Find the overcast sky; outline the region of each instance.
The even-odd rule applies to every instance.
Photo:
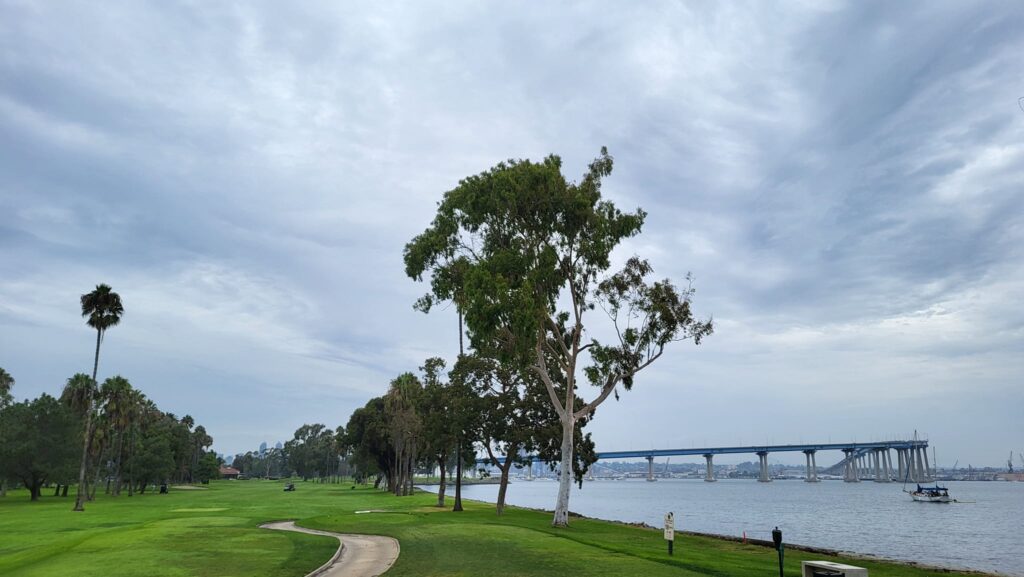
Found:
[[[346,423],[349,413],[431,355],[453,359],[458,343],[455,311],[415,312],[411,305],[427,288],[404,277],[401,248],[428,225],[443,191],[502,160],[561,154],[567,176],[576,179],[604,144],[616,160],[604,193],[622,208],[648,211],[644,233],[620,248],[618,261],[636,253],[649,259],[660,277],[696,277],[695,310],[716,320],[716,333],[698,348],[683,342],[637,379],[636,389],[604,404],[591,427],[600,450],[883,439],[920,432],[932,439],[941,465],[1003,465],[1009,450],[1024,451],[1024,109],[1024,5],[1019,2],[746,2],[557,3],[514,6],[507,3],[309,4],[281,3],[47,3],[0,0],[0,365],[15,377],[18,399],[58,392],[69,375],[91,370],[95,334],[81,320],[78,297],[104,281],[122,295],[126,316],[104,339],[99,378],[122,374],[169,412],[192,415],[210,431],[219,452],[234,453],[288,438],[303,422]]]

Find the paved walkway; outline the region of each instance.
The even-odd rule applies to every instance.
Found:
[[[390,537],[381,536],[337,533],[308,529],[296,526],[293,521],[285,521],[263,524],[261,528],[290,531],[334,537],[338,539],[341,544],[331,560],[305,577],[376,577],[388,570],[398,557],[400,550],[398,541]]]

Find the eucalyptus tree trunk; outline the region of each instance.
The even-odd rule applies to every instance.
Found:
[[[559,490],[552,524],[556,527],[565,527],[569,525],[568,506],[572,480],[574,417],[570,411],[562,417],[563,435],[561,449],[561,461],[559,475]]]
[[[84,511],[84,501],[86,497],[86,471],[88,460],[89,449],[92,437],[93,391],[90,391],[86,413],[85,432],[83,442],[83,448],[79,476],[79,483],[76,492],[76,501],[73,511]],[[98,369],[98,362],[102,331],[97,328],[97,336],[94,360],[94,368],[92,378],[94,390],[96,387],[96,381]]]
[[[510,448],[510,450],[505,461],[500,467],[501,473],[499,489],[497,497],[496,510],[496,515],[502,515],[504,511],[506,496],[509,480],[509,476],[513,461],[508,455],[514,454]]]

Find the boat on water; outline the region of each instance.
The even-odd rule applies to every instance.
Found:
[[[937,484],[929,487],[918,484],[916,490],[909,492],[914,501],[923,502],[950,503],[954,501],[948,494],[948,489]]]

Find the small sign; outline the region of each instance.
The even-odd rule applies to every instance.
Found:
[[[665,515],[664,520],[664,536],[665,540],[670,541],[674,541],[674,515],[671,511]]]

